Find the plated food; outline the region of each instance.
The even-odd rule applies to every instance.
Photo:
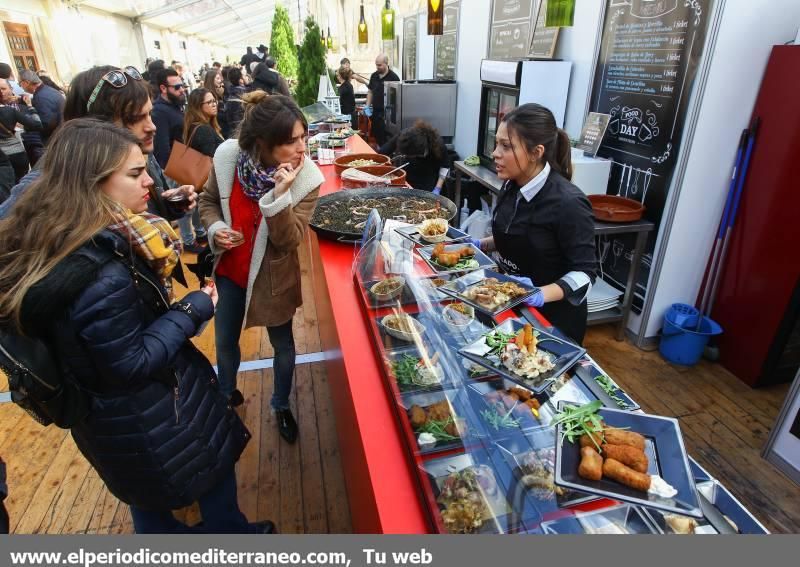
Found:
[[[366,166],[380,165],[381,164],[377,161],[369,159],[356,159],[349,162],[348,165],[349,167],[354,168]]]
[[[462,432],[466,431],[464,421],[456,415],[448,399],[446,399],[424,406],[417,404],[412,404],[408,410],[409,420],[414,431],[418,435],[417,440],[419,446],[422,451],[430,450],[442,444],[460,443]]]
[[[553,501],[557,496],[561,497],[573,492],[556,485],[554,481],[555,463],[555,449],[553,447],[528,451],[517,457],[519,465],[517,472],[523,485],[529,490],[532,496],[541,501]]]
[[[475,312],[473,307],[461,302],[454,302],[444,307],[442,311],[442,318],[447,326],[455,330],[462,330],[469,326],[475,319]]]
[[[537,349],[538,338],[531,325],[526,323],[516,334],[510,334],[497,329],[486,334],[486,344],[493,349],[489,353],[497,355],[504,366],[514,374],[527,379],[534,379],[554,368],[555,364],[548,352]]]
[[[481,282],[466,289],[461,295],[490,310],[494,310],[508,303],[515,298],[525,295],[531,291],[514,282],[502,282],[495,278],[487,278]]]
[[[422,222],[417,228],[422,239],[431,243],[437,243],[442,242],[447,239],[447,235],[449,227],[447,220],[439,218],[440,219],[428,219]]]
[[[441,517],[446,530],[452,534],[470,534],[480,530],[488,522],[492,521],[496,516],[494,509],[500,508],[503,512],[507,512],[507,506],[500,490],[493,471],[489,466],[480,464],[468,467],[459,471],[453,471],[442,481],[439,495],[437,501],[443,508],[441,512]]]
[[[446,249],[444,243],[439,243],[433,249],[430,256],[431,262],[447,270],[462,270],[473,269],[479,267],[479,263],[474,259],[475,253],[475,248],[471,246],[464,246]]]
[[[412,342],[423,334],[425,330],[424,325],[412,317],[406,314],[393,314],[385,316],[381,320],[381,324],[389,335],[404,341]]]
[[[397,297],[401,294],[406,283],[406,279],[401,276],[396,276],[387,278],[372,285],[369,290],[372,295],[379,301],[385,301],[393,299]]]
[[[391,368],[400,389],[408,389],[414,387],[435,387],[441,385],[444,378],[444,371],[439,361],[439,352],[428,358],[410,354],[404,354],[390,363]]]

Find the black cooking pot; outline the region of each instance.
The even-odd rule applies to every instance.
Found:
[[[433,203],[439,203],[447,213],[446,219],[450,222],[457,212],[457,207],[451,200],[428,191],[399,187],[388,187],[384,188],[374,188],[342,190],[319,198],[317,207],[333,202],[344,201],[354,198],[373,199],[379,199],[383,197],[397,197],[420,198],[429,200]],[[320,237],[340,242],[352,242],[361,241],[362,232],[347,232],[334,230],[315,225],[312,218],[310,226]]]

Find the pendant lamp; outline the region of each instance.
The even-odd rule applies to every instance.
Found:
[[[386,0],[384,8],[381,13],[382,31],[382,40],[393,40],[395,36],[395,12],[390,5],[390,0]]]
[[[327,49],[332,51],[333,47],[333,41],[329,26],[328,25],[327,32]]]
[[[443,35],[443,30],[444,19],[443,16],[443,8],[444,0],[427,0],[428,9],[427,12],[427,31],[428,35]]]
[[[321,40],[321,44],[323,47],[324,48],[326,47],[327,43],[324,30],[320,30]]]
[[[359,44],[368,44],[368,33],[367,24],[365,19],[364,8],[363,0],[362,0],[360,8],[360,20],[358,26],[358,40]]]

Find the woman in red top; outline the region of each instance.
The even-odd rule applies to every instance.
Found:
[[[240,405],[244,399],[235,387],[240,358],[239,340],[242,327],[265,325],[275,353],[274,368],[275,383],[271,404],[276,414],[280,435],[291,444],[297,439],[297,425],[289,407],[295,360],[292,320],[296,310],[302,303],[298,249],[316,205],[320,186],[325,179],[314,163],[305,159],[307,123],[300,109],[291,98],[256,91],[243,97],[246,107],[238,138],[229,140],[220,145],[214,156],[214,165],[200,200],[200,214],[209,236],[209,244],[216,257],[215,276],[220,299],[217,308],[215,323],[219,381],[222,391],[230,396],[232,405]]]

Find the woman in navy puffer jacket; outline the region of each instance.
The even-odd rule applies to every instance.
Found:
[[[69,121],[56,133],[45,156],[42,176],[24,193],[8,218],[0,222],[0,319],[27,333],[48,340],[66,377],[89,395],[89,410],[72,428],[74,441],[116,497],[130,505],[137,533],[205,531],[215,533],[269,533],[275,529],[271,522],[249,524],[237,505],[234,466],[249,439],[248,431],[217,389],[216,376],[208,360],[188,341],[213,314],[217,294],[212,285],[170,304],[170,274],[180,251],[180,241],[165,220],[146,213],[149,184],[146,162],[132,133],[108,123],[87,118]],[[189,505],[199,500],[204,526],[192,529],[174,519],[171,510]]]

